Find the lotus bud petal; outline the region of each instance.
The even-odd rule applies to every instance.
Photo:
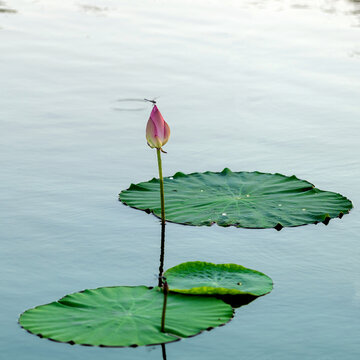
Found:
[[[152,148],[157,148],[159,149],[166,144],[169,138],[170,134],[170,129],[168,125],[163,118],[161,114],[156,105],[154,105],[147,124],[146,131],[146,138],[148,145]]]

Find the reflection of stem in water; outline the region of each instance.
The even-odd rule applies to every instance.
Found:
[[[161,239],[160,264],[159,268],[158,285],[160,287],[162,287],[162,278],[164,266],[164,261],[165,243],[165,223],[162,223],[161,226]]]
[[[162,313],[161,326],[161,332],[165,332],[165,323],[166,309],[167,301],[168,289],[168,285],[165,278],[163,278],[163,289],[164,297]]]
[[[162,285],[162,278],[164,262],[165,239],[165,211],[164,190],[164,185],[162,171],[161,150],[156,148],[157,152],[157,156],[158,166],[160,185],[160,190],[161,212],[161,249],[160,258],[159,275],[158,286],[161,287]]]
[[[163,360],[164,360],[168,359],[166,357],[166,349],[165,344],[161,344],[162,352]]]

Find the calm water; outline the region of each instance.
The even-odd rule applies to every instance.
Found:
[[[1,324],[0,331],[1,359],[30,360],[161,359],[161,348],[113,349],[90,348],[55,343],[32,336],[18,326],[17,318],[25,309],[55,300],[66,294],[87,288],[111,285],[154,285],[158,267],[160,226],[157,218],[121,205],[116,195],[132,183],[156,177],[156,154],[146,146],[144,132],[151,105],[132,100],[159,96],[158,105],[173,132],[163,161],[165,174],[224,169],[285,173],[306,179],[322,189],[340,192],[354,202],[355,209],[341,220],[333,220],[327,227],[322,224],[281,230],[250,230],[218,227],[198,228],[171,224],[167,225],[166,268],[191,260],[238,263],[264,272],[274,279],[274,292],[239,309],[233,321],[224,327],[166,346],[168,359],[334,359],[358,359],[360,355],[360,217],[359,213],[360,57],[360,1],[310,1],[160,0],[156,1],[84,0],[10,0],[0,3],[0,63],[1,179],[0,184],[2,249],[0,253]]]

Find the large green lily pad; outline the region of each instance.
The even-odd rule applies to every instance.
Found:
[[[226,168],[221,172],[212,172],[185,174],[178,172],[172,177],[164,178],[165,196],[166,220],[177,223],[196,226],[217,224],[221,226],[233,226],[247,228],[273,228],[280,230],[284,227],[289,227],[321,222],[328,223],[331,218],[340,217],[349,212],[352,207],[351,201],[337,193],[319,190],[312,184],[295,176],[289,176],[257,172],[233,172]],[[159,217],[161,216],[159,189],[159,180],[155,178],[149,181],[131,185],[129,189],[122,191],[119,195],[119,200],[123,203],[137,209],[143,210]]]
[[[41,337],[72,344],[76,344],[100,346],[135,346],[156,344],[169,342],[195,335],[204,330],[221,325],[229,321],[233,315],[233,308],[219,299],[203,297],[195,297],[177,294],[168,294],[165,327],[166,334],[160,331],[163,302],[164,295],[158,288],[117,286],[119,287],[105,287],[76,293],[66,296],[58,301],[46,305],[42,305],[26,311],[20,316],[19,323],[26,330]]]
[[[261,296],[270,292],[273,287],[272,279],[266,275],[258,271],[246,268],[240,265],[234,264],[215,264],[207,262],[195,261],[193,262],[186,262],[178,265],[167,270],[164,275],[166,278],[171,291],[188,294],[201,295],[244,295]]]

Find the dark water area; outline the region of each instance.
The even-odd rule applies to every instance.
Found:
[[[88,0],[82,1],[14,0],[0,3],[0,167],[1,235],[0,268],[1,313],[0,340],[3,359],[25,360],[100,359],[163,359],[161,346],[117,349],[82,347],[51,342],[29,334],[17,324],[18,315],[28,308],[54,301],[67,294],[89,288],[117,285],[156,285],[160,252],[160,222],[154,217],[122,205],[117,194],[131,184],[157,177],[156,153],[145,144],[145,126],[152,107],[140,99],[158,97],[158,106],[172,131],[163,159],[164,176],[170,176],[177,172],[220,171],[226,166],[234,171],[259,171],[295,175],[314,184],[320,189],[339,192],[353,201],[354,207],[350,214],[329,223],[284,229],[280,231],[185,226],[169,223],[166,227],[165,269],[186,261],[198,260],[219,263],[236,263],[266,273],[274,280],[274,291],[238,309],[235,318],[225,326],[166,346],[167,359],[285,359],[354,360],[360,357],[360,218],[359,214],[360,56],[360,1],[217,1],[142,1]]]

